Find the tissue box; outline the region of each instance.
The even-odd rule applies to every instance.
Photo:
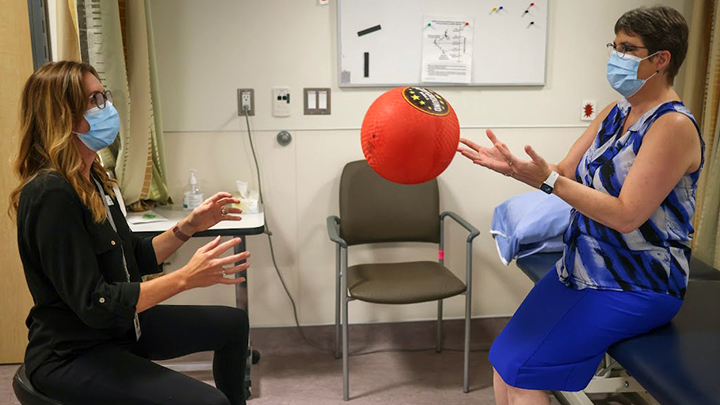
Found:
[[[239,208],[243,213],[248,214],[255,214],[259,213],[259,203],[257,199],[248,199],[240,198],[240,204],[233,204],[234,208]]]

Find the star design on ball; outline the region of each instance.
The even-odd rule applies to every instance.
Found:
[[[414,100],[419,100],[420,98],[419,96],[415,95],[413,95],[412,98]]]

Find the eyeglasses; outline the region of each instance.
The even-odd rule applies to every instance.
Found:
[[[99,92],[93,93],[90,97],[90,101],[96,106],[101,109],[104,109],[106,106],[106,102],[112,102],[112,93],[108,90],[103,93]]]
[[[649,49],[646,47],[638,46],[621,44],[617,45],[613,43],[608,43],[606,46],[610,54],[614,49],[618,55],[622,59],[626,59],[627,54],[631,54],[639,49]]]

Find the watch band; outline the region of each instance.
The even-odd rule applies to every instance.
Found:
[[[559,175],[556,171],[552,171],[546,180],[541,184],[540,189],[544,192],[548,194],[551,194],[554,188],[554,186],[556,182],[559,177]]]
[[[177,238],[184,242],[188,241],[190,238],[190,236],[185,234],[179,230],[178,226],[176,224],[172,229],[172,231]]]

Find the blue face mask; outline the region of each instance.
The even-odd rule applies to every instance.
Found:
[[[607,65],[607,77],[609,82],[612,87],[626,98],[630,97],[637,93],[644,85],[647,81],[658,73],[657,71],[647,79],[643,80],[637,78],[638,69],[641,61],[649,58],[660,52],[657,52],[644,58],[640,58],[626,53],[622,59],[614,49],[609,58]]]
[[[111,101],[106,101],[105,108],[101,109],[99,107],[95,107],[85,112],[84,116],[90,126],[90,130],[86,133],[77,133],[80,140],[92,151],[96,152],[112,144],[114,141],[120,129],[120,122],[118,113]]]

